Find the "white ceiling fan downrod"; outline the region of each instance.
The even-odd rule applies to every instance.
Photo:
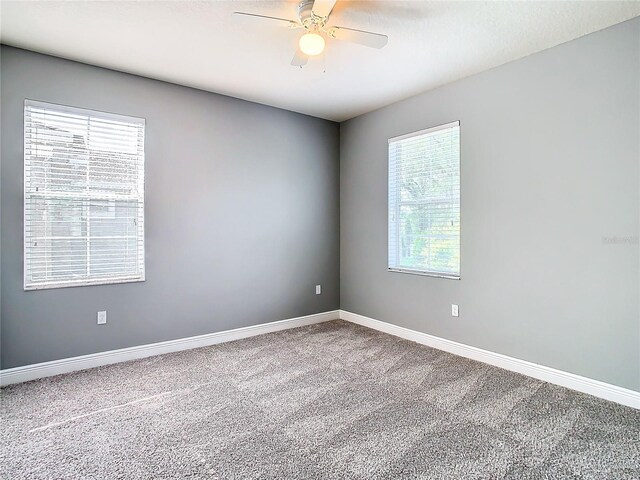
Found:
[[[301,24],[307,31],[314,32],[321,31],[327,23],[329,16],[322,17],[317,15],[313,12],[314,0],[302,0],[298,6],[298,17]]]

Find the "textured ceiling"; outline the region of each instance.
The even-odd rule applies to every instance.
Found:
[[[5,44],[224,94],[333,120],[341,121],[438,86],[531,54],[640,15],[640,2],[592,1],[516,2],[338,1],[331,18],[331,24],[388,34],[390,43],[380,51],[329,38],[324,56],[313,59],[302,69],[289,66],[301,31],[239,20],[231,14],[236,10],[295,19],[296,1],[176,1],[168,2],[90,1],[2,2],[0,40]]]

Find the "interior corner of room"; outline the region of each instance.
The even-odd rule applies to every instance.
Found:
[[[482,388],[482,378],[495,378],[496,388],[514,384],[501,399],[528,398],[540,389],[550,389],[535,408],[568,398],[561,386],[633,408],[618,417],[632,425],[640,410],[640,11],[630,18],[450,81],[444,74],[429,87],[360,103],[335,100],[332,109],[301,91],[337,81],[332,65],[347,65],[348,51],[331,50],[332,41],[350,32],[318,27],[327,48],[325,61],[296,55],[285,73],[301,79],[276,94],[270,75],[259,73],[265,57],[256,58],[254,77],[238,76],[237,85],[257,96],[205,86],[196,75],[192,84],[133,71],[133,63],[92,65],[87,50],[78,49],[77,58],[41,48],[1,39],[0,287],[0,383],[8,385],[100,366],[94,376],[60,377],[32,386],[35,399],[49,388],[61,397],[86,381],[99,395],[121,395],[110,408],[121,409],[151,399],[151,406],[221,379],[219,394],[260,426],[265,437],[253,445],[270,452],[270,438],[293,456],[289,467],[270,463],[263,478],[295,478],[308,458],[298,459],[289,442],[301,442],[311,451],[318,431],[307,420],[304,440],[288,438],[297,406],[308,393],[334,421],[358,425],[358,449],[372,439],[361,419],[376,417],[373,397],[390,393],[373,378],[379,374],[387,386],[404,379],[403,389],[434,370],[463,389]],[[116,155],[73,161],[95,165],[84,181],[102,192],[90,198],[73,189],[68,159],[83,134],[95,143],[94,151],[120,152],[134,168]],[[580,396],[567,402],[556,426],[603,407]],[[346,478],[374,478],[349,468],[348,456],[332,443],[326,472],[350,471]],[[71,197],[77,206],[78,232],[50,233],[69,219],[55,209]],[[385,451],[385,467],[367,465],[384,478],[406,478],[397,473],[411,463]],[[250,396],[263,387],[316,376],[327,383],[295,385],[276,394]],[[98,233],[103,219],[125,228],[118,246]],[[337,98],[358,97],[358,88],[346,78],[331,84]],[[362,417],[329,386],[352,384],[350,401],[362,402]],[[137,392],[135,382],[164,382],[163,372],[180,386]],[[409,407],[389,416],[413,436]],[[411,2],[405,2],[388,28],[410,23]],[[280,429],[269,433],[254,408],[266,408]],[[115,393],[106,387],[120,372],[132,394]],[[43,120],[48,115],[82,126],[82,135]],[[63,187],[51,196],[31,184],[50,185],[58,170]],[[304,26],[314,2],[301,2],[300,19],[284,33]],[[429,419],[428,402],[444,411],[450,407],[429,396],[415,414]],[[480,425],[488,417],[506,422],[498,406],[473,418]],[[106,187],[105,170],[135,187]],[[94,415],[74,406],[55,415],[77,418]],[[372,48],[394,48],[391,32],[388,40],[371,36]],[[343,5],[345,21],[365,18]],[[46,140],[29,145],[31,128]],[[370,50],[362,50],[362,65],[375,60]],[[632,455],[625,472],[640,473]],[[59,266],[52,266],[56,247],[63,251]],[[28,433],[57,425],[58,416]],[[336,429],[331,440],[351,445]],[[366,73],[392,81],[380,68]],[[238,368],[233,388],[225,375]],[[15,423],[29,416],[17,407]],[[458,398],[448,382],[447,401]],[[270,14],[264,5],[255,5],[260,16]],[[57,155],[50,141],[66,145]],[[81,255],[71,246],[82,237]],[[54,157],[46,168],[35,162]],[[393,443],[401,452],[403,441],[394,437]],[[250,464],[241,472],[252,479]],[[35,478],[46,478],[35,466]]]
[[[2,45],[2,369],[171,340],[340,309],[421,332],[633,390],[640,389],[637,240],[638,223],[638,23],[635,19],[339,123]],[[22,115],[25,98],[146,118],[146,281],[140,283],[58,289],[39,292],[23,291]],[[461,253],[462,277],[459,283],[390,272],[384,264],[387,254],[387,139],[453,121],[460,123]],[[103,308],[109,311],[108,325],[99,329],[91,319]],[[450,304],[460,305],[460,318],[450,319]],[[322,285],[322,295],[315,295],[315,285]]]

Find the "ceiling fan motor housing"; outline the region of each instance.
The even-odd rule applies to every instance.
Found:
[[[314,0],[302,0],[298,6],[298,15],[300,22],[306,30],[313,31],[317,31],[322,29],[325,25],[329,17],[321,17],[314,14],[312,10],[314,4]]]

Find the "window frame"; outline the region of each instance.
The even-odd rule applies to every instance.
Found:
[[[460,207],[460,220],[459,231],[458,252],[459,256],[458,271],[457,275],[445,272],[439,272],[432,270],[417,269],[402,267],[394,267],[390,266],[390,238],[392,230],[391,209],[392,205],[390,187],[391,180],[390,173],[391,162],[390,155],[390,147],[391,143],[435,132],[449,128],[456,127],[460,130],[461,122],[457,120],[425,129],[389,138],[387,152],[387,272],[409,274],[454,280],[460,280],[462,267],[461,248],[462,231],[461,212],[461,153],[459,149],[458,162],[458,196]],[[399,263],[399,244],[400,228],[396,225],[400,216],[400,209],[402,205],[413,205],[430,206],[436,202],[422,201],[401,202],[397,197],[401,191],[396,185],[396,200],[392,203],[395,207],[394,218],[395,218],[394,231],[396,238],[396,247],[395,251],[396,263]]]
[[[62,288],[146,282],[146,249],[145,245],[146,233],[145,217],[146,211],[146,118],[130,116],[113,113],[35,100],[25,99],[23,106],[23,263],[23,291],[32,291]],[[31,225],[26,213],[31,212],[30,203],[33,192],[27,190],[28,167],[27,154],[28,150],[27,131],[27,110],[28,106],[53,110],[59,112],[90,116],[105,120],[111,120],[141,125],[143,130],[142,141],[142,151],[139,163],[141,167],[141,178],[137,178],[138,186],[142,191],[137,201],[141,204],[141,213],[136,218],[141,221],[142,225],[138,225],[137,245],[136,252],[140,266],[138,275],[124,275],[102,278],[92,278],[65,280],[50,280],[38,283],[34,283],[29,277],[28,264],[28,254],[29,250],[27,228]],[[115,197],[111,199],[87,199],[87,201],[106,201],[110,206],[126,200]],[[90,224],[89,216],[87,216],[87,229]],[[86,242],[90,241],[89,235]],[[29,172],[29,180],[31,176]]]

